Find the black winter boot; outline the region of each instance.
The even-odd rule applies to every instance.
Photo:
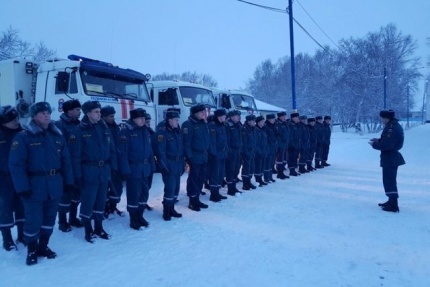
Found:
[[[282,179],[280,180],[284,180],[288,178],[290,177],[288,176],[286,176],[283,171],[283,169],[279,169],[277,172],[277,178]]]
[[[177,212],[174,207],[174,205],[172,205],[171,208],[170,212],[171,216],[177,218],[181,218],[182,216],[182,214]]]
[[[325,161],[322,161],[322,164],[320,164],[324,167],[325,167],[332,166]]]
[[[111,235],[106,232],[103,228],[102,221],[100,220],[95,220],[94,234],[98,236],[98,237],[102,239],[109,240],[111,237]]]
[[[69,215],[69,225],[72,226],[79,228],[83,227],[83,225],[80,220],[81,219],[77,218],[77,211],[79,203],[77,202],[71,202],[70,210]]]
[[[250,177],[242,177],[243,181],[243,185],[242,190],[246,190],[246,191],[251,189],[250,180],[251,180]]]
[[[199,211],[201,210],[198,202],[196,199],[198,198],[196,197],[189,197],[189,203],[188,208],[194,211]]]
[[[207,204],[205,204],[199,200],[199,195],[195,198],[197,198],[197,202],[199,207],[205,209],[209,207]]]
[[[316,170],[316,169],[312,167],[312,163],[310,162],[308,163],[307,164],[307,169],[308,171],[312,171]]]
[[[290,172],[289,175],[292,176],[297,176],[300,175],[296,172],[295,168],[289,168]]]
[[[86,220],[82,220],[82,222],[84,226],[85,232],[85,240],[90,243],[91,243],[95,242],[92,240],[96,237],[95,236],[93,229],[92,224],[90,219],[84,219]]]
[[[382,203],[378,203],[378,206],[383,207],[388,206],[390,202],[389,201],[388,199],[386,202]]]
[[[57,254],[48,247],[50,236],[42,235],[41,234],[38,245],[36,253],[38,257],[45,257],[48,259],[52,259],[56,258]]]
[[[384,211],[391,212],[398,212],[400,211],[398,206],[398,202],[397,198],[389,198],[389,200],[388,205],[382,207],[383,212]]]
[[[322,166],[320,161],[315,160],[315,168],[317,169],[321,169],[325,167],[323,166]]]
[[[17,247],[12,239],[11,230],[10,228],[6,227],[7,228],[2,228],[1,231],[3,239],[3,247],[6,251],[17,250]]]
[[[224,200],[228,198],[220,193],[220,189],[218,186],[217,191],[218,189],[218,195],[221,200]]]
[[[221,200],[221,198],[219,196],[219,192],[217,188],[211,188],[210,193],[211,193],[210,196],[209,200],[213,202],[220,202]]]
[[[27,252],[26,265],[30,265],[29,266],[37,264],[37,252],[38,242],[39,241],[35,240],[27,243]]]
[[[58,216],[59,220],[58,222],[59,226],[59,230],[63,232],[69,232],[73,230],[67,221],[67,213],[65,212],[58,212]]]
[[[235,196],[236,191],[234,189],[233,183],[229,183],[228,186],[227,194],[231,196]]]
[[[262,187],[268,184],[262,180],[262,176],[260,174],[259,176],[255,176],[256,181],[259,185],[259,187]]]
[[[303,173],[307,173],[310,171],[306,170],[306,169],[304,165],[300,165],[299,170],[299,172],[303,174]]]
[[[165,221],[171,221],[171,205],[169,205],[163,204],[163,214],[162,216]]]
[[[136,211],[131,211],[129,212],[130,220],[130,227],[135,230],[140,230],[141,225],[140,225],[138,217],[138,212]]]
[[[140,225],[144,227],[148,227],[149,225],[149,223],[143,216],[144,211],[146,206],[139,205],[138,210],[138,218]]]

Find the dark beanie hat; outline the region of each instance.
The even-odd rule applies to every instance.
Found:
[[[116,111],[114,107],[112,106],[107,105],[107,106],[102,107],[101,110],[101,115],[104,117],[111,115],[116,114]]]
[[[282,112],[278,112],[277,115],[278,117],[285,116],[286,116],[286,112],[284,111],[280,111]]]
[[[299,113],[295,110],[293,110],[290,115],[290,118],[297,117],[299,117]]]
[[[246,121],[251,121],[256,119],[256,116],[254,115],[248,115],[245,117]]]
[[[256,119],[256,123],[260,123],[259,122],[264,120],[264,117],[263,116],[260,116],[256,117],[255,121]]]
[[[306,120],[307,118],[307,116],[306,115],[302,115],[301,117],[300,115],[300,120]]]
[[[311,116],[309,117],[308,117],[307,121],[308,123],[313,122],[317,121],[316,120],[315,117]]]
[[[179,113],[177,114],[181,114],[181,109],[180,108],[170,107],[168,108],[167,108],[166,112],[173,111]]]
[[[331,120],[331,117],[329,115],[325,115],[327,116],[324,116],[324,120],[328,120],[327,119]]]
[[[268,114],[267,116],[266,114],[266,118],[267,120],[271,119],[275,119],[275,117],[276,119],[275,114]]]
[[[381,110],[380,113],[380,117],[389,119],[393,119],[395,116],[395,111],[390,109],[388,110]]]
[[[199,112],[203,111],[207,108],[206,107],[204,104],[197,104],[191,107],[191,114],[195,114]]]
[[[130,115],[130,119],[135,119],[141,117],[145,118],[146,112],[143,108],[135,108],[137,109],[130,110],[129,115]]]
[[[223,108],[219,108],[221,109],[218,109],[214,111],[214,115],[215,117],[219,117],[227,114],[226,110]]]
[[[13,107],[9,105],[5,106],[0,107],[0,124],[5,124],[10,122],[14,120],[18,117],[18,113],[16,109]]]
[[[100,108],[101,110],[101,106],[99,102],[97,101],[86,101],[81,107],[84,114],[86,114],[94,109]]]
[[[242,113],[238,110],[231,110],[233,111],[229,111],[227,115],[229,118],[237,115],[240,116],[241,114]]]
[[[46,112],[52,113],[52,109],[49,103],[47,102],[39,102],[31,105],[29,110],[30,112],[30,116],[33,117],[37,115],[38,113],[48,111]]]
[[[145,113],[145,120],[147,121],[152,119],[151,115],[149,113]]]
[[[322,116],[318,116],[317,115],[316,120],[322,120],[324,118]]]
[[[166,119],[180,118],[180,114],[176,111],[168,111],[166,114]]]
[[[62,109],[64,113],[68,113],[67,112],[76,108],[81,108],[81,105],[79,101],[75,99],[70,100],[66,101],[62,104]]]

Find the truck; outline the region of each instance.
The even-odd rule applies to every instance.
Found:
[[[259,116],[260,114],[253,96],[247,92],[242,90],[224,90],[213,88],[212,90],[217,108],[224,108],[228,110],[228,111],[233,110],[237,110],[241,111],[241,121],[244,122],[246,115],[253,114]]]
[[[29,121],[29,106],[35,102],[44,101],[49,102],[52,108],[52,119],[58,119],[62,111],[62,104],[69,99],[76,99],[83,103],[89,100],[99,101],[102,106],[111,105],[116,109],[116,121],[124,121],[128,119],[130,109],[143,107],[150,116],[155,119],[155,107],[149,96],[146,84],[150,78],[149,74],[145,75],[134,70],[121,68],[110,63],[70,54],[67,59],[55,58],[37,64],[29,58],[19,58],[0,61],[0,105],[9,105],[16,106],[22,122]]]
[[[153,101],[156,107],[156,124],[164,120],[165,114],[168,108],[178,108],[180,111],[180,124],[187,120],[190,114],[190,108],[194,105],[200,103],[206,105],[206,115],[207,117],[216,106],[211,89],[203,85],[184,81],[166,80],[160,81],[149,81],[147,85],[151,100]]]

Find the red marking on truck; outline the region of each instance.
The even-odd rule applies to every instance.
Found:
[[[121,109],[121,113],[122,117],[120,118],[124,119],[127,119],[127,110],[126,101],[125,99],[121,99],[120,101]]]

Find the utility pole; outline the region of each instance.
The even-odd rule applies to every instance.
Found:
[[[290,44],[291,64],[291,74],[292,94],[292,107],[295,111],[296,107],[296,101],[295,80],[295,65],[294,48],[294,44],[293,23],[293,15],[292,0],[289,0],[288,13],[289,11],[289,20],[290,40]]]
[[[384,67],[384,109],[386,109],[386,101],[387,97],[386,90],[386,82],[387,78],[386,71],[386,67]]]
[[[407,86],[407,120],[406,129],[409,129],[409,83]]]
[[[427,92],[428,80],[425,80],[424,92],[423,96],[422,109],[422,124],[426,123],[425,122],[424,116],[425,106],[425,102],[427,94]]]

